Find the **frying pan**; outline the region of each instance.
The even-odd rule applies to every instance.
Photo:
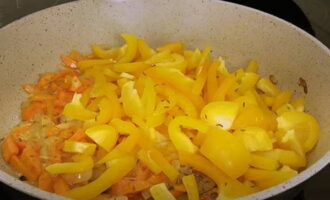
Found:
[[[242,199],[264,199],[281,193],[301,183],[322,169],[330,161],[330,120],[329,116],[330,110],[329,102],[330,96],[329,84],[330,80],[330,51],[323,44],[307,33],[291,24],[271,15],[249,8],[231,3],[213,0],[81,0],[43,10],[23,18],[0,29],[0,133],[3,138],[11,128],[20,121],[20,104],[26,97],[20,86],[25,83],[31,83],[36,81],[39,74],[57,70],[60,62],[59,55],[67,53],[73,48],[88,53],[90,43],[117,45],[122,42],[119,36],[123,31],[134,34],[145,39],[153,46],[172,41],[181,41],[186,43],[189,48],[197,47],[201,48],[207,45],[212,45],[214,55],[222,55],[231,70],[244,66],[250,58],[257,59],[261,66],[260,73],[265,76],[271,74],[277,78],[281,87],[294,91],[297,96],[302,95],[306,96],[307,110],[319,120],[321,127],[321,137],[316,147],[308,156],[308,165],[300,174],[286,182]],[[42,191],[33,186],[19,180],[2,159],[0,165],[0,181],[14,188],[41,199],[62,199],[62,197]],[[306,79],[309,93],[305,95],[297,83],[299,78]]]

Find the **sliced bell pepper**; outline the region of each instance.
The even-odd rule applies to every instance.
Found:
[[[66,140],[64,143],[63,150],[65,152],[74,153],[78,153],[88,155],[93,155],[95,151],[96,147],[96,145],[91,143],[82,142]]]
[[[60,174],[77,173],[86,171],[93,168],[94,164],[94,162],[91,156],[83,155],[76,155],[72,157],[72,158],[74,162],[58,163],[53,164],[48,166],[45,168],[47,172],[48,172],[51,174]]]
[[[244,174],[248,168],[250,161],[250,154],[246,148],[243,142],[236,137],[230,133],[222,129],[218,128],[212,128],[207,134],[207,136],[202,145],[199,151],[206,157],[215,165],[225,173],[232,178],[235,179]]]
[[[144,40],[138,39],[138,49],[139,53],[141,56],[143,60],[145,60],[149,58],[155,54],[155,52],[152,48],[151,49],[148,45]]]
[[[198,148],[197,146],[193,144],[189,137],[182,132],[180,127],[182,126],[188,128],[194,129],[205,133],[208,131],[209,127],[208,125],[203,122],[203,121],[184,116],[179,116],[177,117],[171,121],[168,127],[169,136],[176,149],[179,151],[185,151],[190,153],[194,153],[197,152]]]
[[[158,200],[176,200],[176,199],[167,188],[165,184],[164,183],[160,183],[160,184],[155,185],[150,188],[150,193],[153,198],[153,199]]]
[[[217,101],[216,102],[212,102],[206,105],[202,110],[200,116],[203,120],[214,126],[218,126],[226,130],[230,129],[238,113],[239,109],[239,104],[235,102]]]
[[[111,126],[109,125],[98,125],[87,129],[86,131],[86,135],[92,139],[93,141],[99,145],[104,149],[108,151],[110,151],[115,145],[117,143],[118,135],[117,131]]]
[[[194,175],[187,175],[189,176],[184,176],[182,179],[182,181],[185,187],[186,192],[187,190],[188,200],[199,200],[199,193],[195,177]]]
[[[286,112],[277,118],[278,125],[278,129],[286,131],[293,129],[295,130],[296,135],[301,143],[305,152],[307,152],[311,150],[316,144],[319,138],[320,134],[320,127],[318,123],[314,117],[306,113],[302,112],[294,111],[290,111],[292,112]]]
[[[145,150],[143,149],[138,152],[138,157],[140,161],[144,164],[155,174],[159,174],[162,170],[158,164],[151,158],[150,153],[148,150]]]
[[[81,120],[88,120],[94,118],[96,115],[96,113],[86,109],[81,103],[80,101],[81,95],[76,93],[73,97],[72,101],[70,103],[66,104],[63,111],[63,115],[64,115],[70,118]]]
[[[119,59],[118,63],[128,63],[132,61],[136,56],[138,51],[138,39],[133,35],[125,33],[121,34],[121,35],[125,41],[127,45],[127,48],[124,55],[120,58]]]
[[[135,161],[133,157],[129,157],[127,156],[115,160],[97,179],[83,186],[77,187],[62,194],[64,196],[68,198],[80,200],[86,200],[94,198],[101,193],[106,190],[112,185],[117,182],[130,172],[134,167],[135,165]]]
[[[207,176],[211,179],[219,186],[224,183],[228,181],[229,177],[225,174],[218,168],[212,163],[207,159],[201,155],[197,153],[196,153],[179,152],[179,157],[181,164],[190,166],[194,168],[196,170],[201,172]]]
[[[125,114],[131,117],[138,116],[136,117],[143,118],[144,116],[144,110],[142,102],[139,96],[137,91],[134,87],[134,82],[132,81],[127,81],[122,87],[121,96],[121,100],[123,103],[123,107]]]

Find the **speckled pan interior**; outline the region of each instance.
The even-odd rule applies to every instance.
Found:
[[[214,55],[223,55],[231,69],[246,65],[250,58],[256,58],[261,63],[261,73],[265,75],[274,74],[282,86],[291,90],[295,90],[297,95],[302,95],[302,89],[297,86],[298,78],[302,76],[307,82],[309,91],[307,95],[307,110],[319,119],[322,128],[320,142],[310,155],[308,167],[296,177],[282,184],[244,198],[249,199],[263,199],[280,193],[302,182],[317,172],[329,162],[330,136],[330,92],[329,88],[330,76],[330,50],[314,38],[296,27],[275,17],[246,7],[214,0],[82,0],[44,10],[21,19],[0,29],[0,136],[4,137],[11,127],[19,122],[20,115],[19,110],[21,101],[26,97],[20,87],[21,84],[35,82],[39,74],[56,70],[60,62],[59,55],[69,52],[72,48],[87,52],[90,44],[117,44],[123,42],[118,35],[123,32],[132,33],[144,38],[153,46],[170,41],[183,41],[190,47],[197,47],[201,48],[207,45],[212,45]],[[0,180],[8,185],[42,199],[59,199],[59,196],[47,193],[22,182],[13,177],[8,167],[1,160]]]

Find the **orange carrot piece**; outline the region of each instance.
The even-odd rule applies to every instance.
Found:
[[[60,194],[61,194],[71,189],[70,188],[69,186],[63,178],[59,177],[55,178],[55,179],[53,187],[55,193]]]
[[[35,149],[29,146],[27,146],[23,151],[20,157],[21,162],[25,165],[30,172],[36,175],[37,178],[41,173],[42,171],[41,166],[41,162],[39,156],[39,155]]]
[[[73,68],[77,68],[77,62],[71,58],[72,57],[61,55],[63,56],[60,56],[61,59],[63,64],[68,67]]]
[[[82,54],[75,50],[72,50],[69,55],[69,57],[78,62],[82,60],[84,60],[84,56]]]
[[[134,193],[135,189],[134,190],[134,185],[133,181],[126,179],[128,178],[124,178],[119,181],[111,186],[111,193],[118,196],[120,195],[124,195]]]
[[[13,138],[13,136],[9,135],[4,139],[2,146],[2,149],[3,157],[6,162],[8,162],[12,156],[17,155],[18,155],[19,151],[19,149],[16,144]]]
[[[156,175],[152,175],[150,178],[149,177],[147,181],[151,184],[154,185],[160,183],[161,183],[167,180],[167,177],[162,173],[160,173]]]
[[[174,197],[178,197],[184,194],[185,192],[179,190],[173,189],[171,189],[170,192]]]
[[[28,180],[32,182],[36,180],[37,180],[38,176],[30,171],[23,163],[18,157],[18,156],[14,155],[16,156],[12,156],[9,162],[10,165],[18,172],[24,175]]]
[[[38,187],[43,190],[50,192],[53,192],[53,180],[52,176],[48,173],[47,172],[43,172],[40,176],[38,180]]]
[[[43,109],[44,105],[42,103],[38,102],[33,102],[31,105],[21,111],[22,115],[22,119],[25,120],[29,120],[33,119],[33,118],[35,115],[43,112]]]
[[[13,128],[10,133],[13,137],[16,137],[22,133],[26,132],[29,128],[30,130],[31,124],[29,123],[25,123],[21,124]]]
[[[86,139],[86,135],[85,133],[82,129],[78,129],[68,140],[77,141],[82,141],[85,137]]]

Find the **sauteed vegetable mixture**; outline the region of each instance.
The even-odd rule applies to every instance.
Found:
[[[304,98],[292,98],[292,92],[278,88],[272,79],[263,78],[257,73],[258,65],[254,59],[244,68],[229,72],[222,57],[212,58],[210,54],[212,48],[208,46],[203,49],[187,50],[182,42],[167,43],[153,50],[144,40],[127,33],[121,35],[125,41],[124,46],[107,48],[93,44],[91,54],[83,55],[76,51],[61,57],[64,66],[58,72],[43,74],[36,84],[23,85],[23,89],[27,92],[28,98],[22,105],[21,112],[22,122],[12,129],[1,145],[4,160],[20,175],[41,189],[59,194],[72,199],[146,199],[167,200],[183,197],[190,200],[229,199],[251,194],[280,183],[296,175],[306,164],[306,154],[313,149],[319,138],[319,124],[313,116],[304,112]]]

